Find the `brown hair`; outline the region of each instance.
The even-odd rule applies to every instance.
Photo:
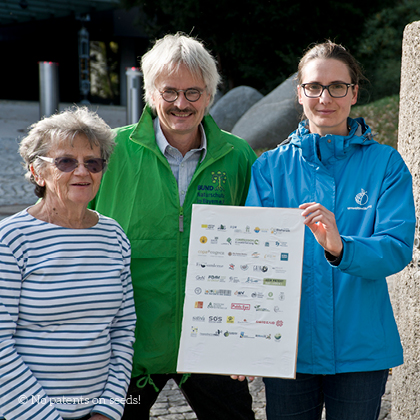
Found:
[[[346,65],[349,71],[351,79],[351,83],[358,85],[360,81],[367,80],[363,74],[360,64],[357,61],[346,49],[346,48],[329,40],[325,42],[315,45],[306,51],[306,52],[301,59],[298,66],[298,72],[297,76],[298,84],[302,84],[302,75],[304,68],[309,61],[316,59],[335,59],[340,61]]]

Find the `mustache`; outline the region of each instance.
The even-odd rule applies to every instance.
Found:
[[[177,107],[172,107],[166,112],[183,113],[195,113],[195,110],[193,109],[188,107],[184,109],[181,109]]]

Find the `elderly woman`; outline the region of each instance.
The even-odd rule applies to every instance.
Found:
[[[0,411],[5,419],[68,419],[117,420],[121,418],[131,371],[135,320],[130,271],[130,245],[122,229],[114,220],[87,209],[87,205],[97,192],[105,166],[114,145],[112,132],[102,119],[85,108],[75,108],[42,120],[32,126],[28,136],[21,141],[20,151],[28,170],[28,177],[36,185],[35,192],[42,199],[35,205],[0,222],[0,386],[1,392]]]

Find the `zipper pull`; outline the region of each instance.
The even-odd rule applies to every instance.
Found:
[[[182,232],[184,231],[184,216],[182,212],[179,216],[179,231]]]

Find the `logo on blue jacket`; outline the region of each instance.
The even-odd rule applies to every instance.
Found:
[[[361,189],[361,192],[356,195],[355,200],[357,204],[362,206],[366,204],[368,200],[368,198],[367,191],[366,191],[363,189]]]

